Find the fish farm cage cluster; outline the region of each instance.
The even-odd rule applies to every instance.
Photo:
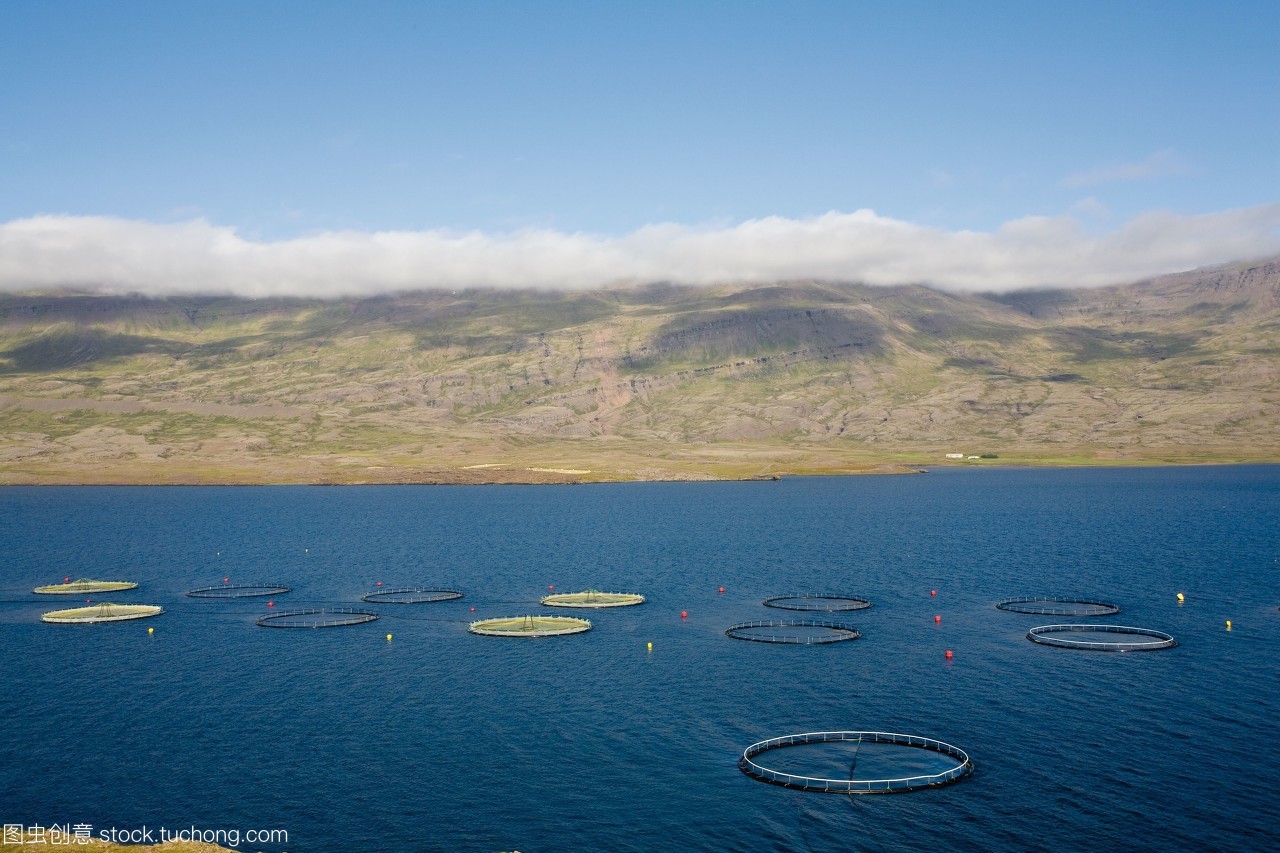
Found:
[[[1028,640],[1052,647],[1080,650],[1123,652],[1160,650],[1174,647],[1178,644],[1171,635],[1155,629],[1107,624],[1089,624],[1067,623],[1040,626],[1030,629],[1026,636]],[[1089,617],[1117,615],[1122,608],[1113,603],[1086,598],[1039,596],[1024,596],[1003,599],[995,604],[999,610],[1034,615],[1049,615],[1061,617]]]
[[[469,623],[466,630],[477,635],[527,638],[556,636],[589,631],[593,624],[588,620],[569,616],[526,615],[477,620]],[[255,619],[256,626],[281,629],[310,629],[352,626],[377,621],[380,612],[346,607],[323,606],[270,612]],[[165,613],[158,605],[127,605],[103,603],[98,605],[48,612],[42,615],[42,621],[55,624],[87,624],[132,620]],[[421,586],[378,589],[365,594],[360,599],[368,603],[389,605],[433,603],[462,599],[465,593],[454,589]],[[195,588],[184,593],[189,598],[223,600],[279,596],[293,591],[288,585],[279,583],[231,583],[225,578],[223,583]],[[608,593],[590,589],[580,592],[546,596],[541,602],[552,606],[595,608],[630,606],[643,603],[646,597],[635,593]],[[138,583],[82,579],[72,582],[69,578],[62,584],[38,587],[32,590],[34,594],[61,594],[107,593],[137,589]]]
[[[743,773],[757,780],[797,790],[845,794],[897,793],[950,785],[974,773],[974,764],[965,751],[943,741],[916,735],[869,731],[830,731],[787,735],[760,741],[745,748],[737,764]],[[1025,636],[1034,643],[1061,648],[1122,652],[1167,649],[1178,645],[1171,634],[1152,629],[1119,625],[1066,623],[1033,627]],[[862,633],[851,625],[812,619],[743,621],[723,631],[728,637],[760,643],[790,645],[822,645],[859,639]],[[593,629],[592,621],[575,616],[526,615],[474,620],[467,624],[467,631],[481,636],[535,638],[581,633]],[[380,619],[378,611],[326,606],[269,613],[254,620],[257,626],[281,629],[313,629],[360,625]],[[1120,606],[1091,598],[1024,596],[1001,599],[996,608],[1015,613],[1072,617],[1111,616],[1120,612]],[[162,606],[107,603],[43,613],[42,622],[57,624],[89,624],[133,620],[164,614]],[[837,743],[835,759],[848,762],[848,774],[801,774],[787,761],[770,768],[766,754],[774,750]],[[834,593],[795,593],[764,598],[762,605],[783,610],[823,613],[864,610],[873,604],[865,597]],[[644,595],[587,590],[543,596],[538,603],[549,607],[594,609],[633,606],[646,602]],[[435,603],[464,598],[460,590],[431,587],[379,588],[360,597],[363,602],[388,605]],[[190,589],[187,597],[222,600],[276,596],[292,592],[288,585],[277,583],[227,583]],[[44,595],[103,594],[137,589],[137,582],[69,579],[63,583],[34,588],[33,593]],[[895,755],[894,746],[933,753],[932,763],[948,764],[936,773],[884,774],[886,755]],[[918,772],[922,763],[916,759],[905,764]],[[865,743],[874,757],[869,772]],[[859,753],[863,758],[864,776],[858,776]]]

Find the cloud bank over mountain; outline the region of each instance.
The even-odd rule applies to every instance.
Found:
[[[1106,233],[1091,232],[1073,216],[1027,217],[1011,221],[990,232],[941,230],[860,210],[796,219],[771,216],[730,225],[654,224],[617,237],[531,228],[502,233],[436,231],[334,231],[276,241],[253,241],[229,227],[198,220],[160,224],[109,217],[46,215],[0,223],[0,292],[67,288],[100,292],[136,292],[151,295],[226,294],[244,297],[348,297],[419,289],[502,288],[578,289],[666,281],[691,284],[738,281],[757,282],[811,278],[883,285],[921,283],[955,291],[1002,291],[1032,287],[1091,287],[1213,264],[1280,254],[1280,203],[1199,215],[1149,211]]]

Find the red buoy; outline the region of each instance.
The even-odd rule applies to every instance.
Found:
[[[938,594],[937,593],[936,589],[932,590],[931,591],[931,596],[935,596]]]
[[[939,615],[935,615],[934,619],[935,623],[940,623],[941,621],[941,616]]]
[[[71,578],[68,577],[64,578],[64,583],[70,583],[70,579]]]
[[[473,607],[471,607],[470,610],[470,612],[475,612],[475,608]]]
[[[550,590],[554,590],[554,585],[548,585],[548,589]]]
[[[945,656],[947,660],[951,660],[953,658],[953,654],[952,650],[947,649],[945,653]]]
[[[86,599],[86,604],[92,603],[90,599]]]
[[[681,615],[682,619],[687,618],[687,611],[686,611],[681,610]]]
[[[224,583],[228,583],[229,582],[229,578],[224,577]]]
[[[722,594],[725,592],[725,588],[721,585],[718,589],[718,592]]]
[[[381,581],[377,581],[379,582],[376,582],[376,586],[380,586],[379,587],[383,585]]]
[[[272,607],[274,606],[274,602],[273,601],[269,601],[267,604],[268,607]]]

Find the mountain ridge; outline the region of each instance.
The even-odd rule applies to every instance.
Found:
[[[1081,464],[1275,460],[1280,458],[1280,258],[1201,269],[1096,289],[957,294],[913,284],[891,287],[816,281],[698,287],[663,284],[591,291],[431,291],[335,300],[115,296],[41,293],[0,295],[0,483],[514,482],[713,478],[892,470],[945,463],[947,453],[996,454],[1002,464]]]

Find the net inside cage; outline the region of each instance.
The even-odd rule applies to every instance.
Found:
[[[843,794],[894,793],[948,785],[972,774],[973,765],[966,752],[954,746],[928,737],[895,733],[842,731],[805,733],[774,738],[754,744],[745,750],[739,762],[740,770],[758,780],[794,789]]]
[[[1003,599],[996,604],[997,608],[1006,611],[1034,615],[1067,616],[1100,616],[1113,615],[1120,612],[1120,607],[1112,603],[1090,599],[1076,598],[1062,598],[1042,596],[1026,596]]]
[[[1062,648],[1084,650],[1117,652],[1150,651],[1172,648],[1178,644],[1173,636],[1165,632],[1148,628],[1100,624],[1062,624],[1035,627],[1028,632],[1027,639],[1037,643]]]
[[[202,587],[188,591],[185,595],[195,598],[224,599],[245,598],[280,595],[290,592],[291,588],[282,584],[267,583],[259,584],[244,583],[246,584],[225,584]]]
[[[797,593],[770,597],[761,602],[766,606],[785,610],[816,612],[835,612],[859,610],[871,607],[873,602],[858,596],[829,593]]]
[[[370,603],[393,604],[411,604],[432,603],[460,599],[465,596],[461,591],[435,588],[416,587],[412,588],[390,589],[378,590],[362,596],[362,600]]]
[[[735,639],[766,643],[798,645],[810,645],[827,644],[858,639],[862,634],[854,627],[837,623],[814,620],[766,620],[736,624],[725,630],[726,635]]]
[[[374,621],[379,618],[378,614],[372,612],[343,608],[324,608],[282,612],[270,614],[257,618],[256,625],[263,627],[291,629],[345,627]]]

